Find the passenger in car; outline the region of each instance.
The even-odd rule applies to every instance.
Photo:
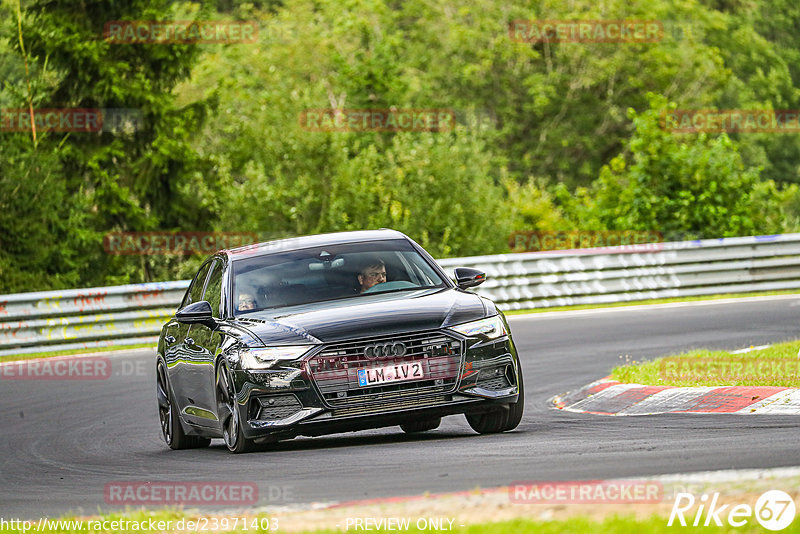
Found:
[[[372,258],[363,264],[362,268],[360,270],[357,278],[360,286],[360,293],[362,293],[368,289],[380,283],[384,283],[387,279],[385,262],[379,258]]]
[[[256,302],[252,294],[246,293],[241,293],[239,296],[237,311],[255,310],[256,306]]]

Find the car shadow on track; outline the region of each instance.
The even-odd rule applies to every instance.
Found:
[[[270,452],[311,451],[325,449],[334,449],[338,448],[396,444],[419,442],[451,441],[479,436],[471,431],[460,432],[456,431],[432,432],[409,434],[399,432],[395,433],[373,434],[360,435],[356,434],[339,434],[316,437],[301,437],[273,443],[258,444],[255,452]],[[229,453],[221,441],[214,440],[208,449]]]

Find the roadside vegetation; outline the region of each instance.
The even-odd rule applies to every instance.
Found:
[[[780,134],[675,134],[660,128],[661,115],[669,109],[800,109],[800,11],[792,0],[740,2],[646,0],[511,2],[340,0],[177,2],[163,0],[101,1],[0,0],[0,108],[10,110],[69,108],[138,110],[143,118],[134,131],[92,133],[0,131],[0,293],[182,279],[194,271],[200,257],[110,255],[103,250],[103,236],[109,232],[192,231],[253,232],[268,238],[332,231],[389,227],[405,232],[439,258],[511,251],[510,235],[516,231],[654,231],[666,240],[796,232],[800,210],[800,136]],[[101,37],[108,20],[257,20],[260,36],[255,44],[112,44]],[[507,25],[517,19],[633,19],[662,21],[664,37],[653,43],[527,43],[511,40]],[[386,109],[453,109],[457,126],[446,132],[337,132],[304,130],[297,118],[307,109]]]
[[[632,361],[626,356],[627,364],[614,368],[611,374],[612,379],[622,382],[649,385],[682,386],[771,386],[800,387],[800,341],[792,341],[771,345],[763,348],[753,347],[749,350],[735,352],[707,350],[695,350],[642,362]]]

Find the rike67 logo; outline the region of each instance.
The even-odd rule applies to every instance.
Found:
[[[771,490],[764,493],[758,498],[753,507],[748,504],[719,504],[720,493],[714,493],[709,500],[709,494],[704,494],[698,499],[691,493],[677,493],[667,525],[694,526],[723,526],[724,522],[733,527],[742,527],[754,518],[763,528],[773,531],[783,530],[791,524],[795,516],[796,510],[793,498],[785,492],[778,490]]]

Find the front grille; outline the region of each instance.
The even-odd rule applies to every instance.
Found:
[[[336,417],[363,415],[394,410],[402,410],[418,408],[425,408],[434,407],[446,404],[452,400],[452,396],[438,396],[434,397],[415,398],[371,405],[365,405],[334,409],[332,415]]]
[[[327,404],[333,407],[347,407],[377,402],[381,404],[410,397],[448,393],[455,390],[462,363],[462,343],[456,338],[440,331],[432,331],[388,337],[368,338],[333,344],[326,347],[307,361],[308,372]],[[423,379],[392,382],[359,387],[358,370],[376,368],[409,362],[421,362],[424,375]],[[393,346],[401,342],[405,347],[405,354],[372,359],[365,356],[365,349],[379,345]]]
[[[257,418],[259,420],[279,420],[287,418],[293,415],[302,409],[302,405],[295,395],[277,395],[279,396],[261,397],[258,399],[261,406]]]

